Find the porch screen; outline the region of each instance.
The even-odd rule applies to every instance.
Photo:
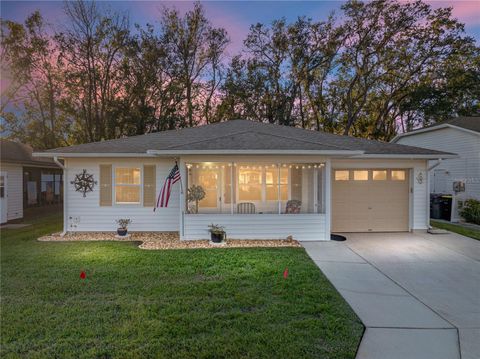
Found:
[[[191,214],[212,213],[259,214],[277,214],[324,213],[324,165],[320,163],[257,163],[235,162],[199,162],[187,164],[187,212]]]

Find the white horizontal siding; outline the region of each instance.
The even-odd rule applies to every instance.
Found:
[[[402,137],[397,142],[401,144],[410,145],[459,154],[458,158],[443,160],[439,166],[435,167],[435,170],[443,170],[448,171],[447,182],[446,187],[449,194],[455,195],[455,202],[471,198],[480,199],[480,136],[475,134],[452,128],[445,128]],[[465,181],[465,192],[455,194],[453,190],[453,181]],[[454,205],[453,221],[459,218],[458,210],[456,205]],[[430,188],[432,193],[434,188],[433,181],[433,174],[430,175]],[[430,161],[430,165],[436,163],[436,161]]]
[[[411,170],[411,199],[410,197],[411,204],[410,208],[411,212],[411,228],[415,230],[423,230],[428,228],[428,221],[427,216],[428,216],[429,196],[427,192],[428,190],[428,183],[426,161],[423,163],[416,163]],[[420,179],[422,183],[419,183]]]
[[[198,214],[194,215],[184,215],[184,232],[183,239],[193,240],[210,238],[207,226],[213,223],[224,227],[228,238],[235,239],[284,239],[290,235],[295,239],[305,241],[326,240],[325,225],[325,214],[319,214],[244,214],[240,215],[222,214]]]
[[[6,190],[7,198],[7,219],[8,221],[16,219],[23,218],[23,169],[21,165],[1,164],[1,171],[6,173],[7,177],[7,186]]]
[[[145,164],[156,164],[156,187],[157,195],[165,179],[174,165],[173,161],[157,159],[67,159],[67,201],[66,205],[67,225],[67,231],[115,231],[117,227],[115,220],[121,218],[130,218],[133,222],[129,227],[129,231],[179,231],[179,197],[180,183],[176,184],[173,189],[168,208],[159,208],[154,212],[152,207],[143,207],[143,205],[125,205],[99,206],[99,183],[95,186],[93,191],[89,193],[84,198],[82,193],[76,192],[70,182],[74,180],[75,175],[86,169],[88,173],[93,174],[95,180],[99,182],[99,164],[110,164],[114,166],[141,167]]]

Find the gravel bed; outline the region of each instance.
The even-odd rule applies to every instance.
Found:
[[[114,232],[76,232],[74,233],[68,233],[62,237],[60,233],[56,233],[38,238],[39,241],[133,241],[142,241],[138,248],[150,250],[179,249],[210,248],[228,248],[251,247],[301,247],[299,242],[290,238],[283,240],[238,240],[227,239],[223,244],[213,244],[207,240],[180,240],[178,232],[132,232],[129,237],[125,238],[118,237]]]

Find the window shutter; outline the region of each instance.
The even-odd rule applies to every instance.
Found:
[[[143,178],[143,207],[151,207],[155,206],[156,194],[156,165],[144,165]]]
[[[112,206],[112,165],[102,164],[100,166],[100,206]]]

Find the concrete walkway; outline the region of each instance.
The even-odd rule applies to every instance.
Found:
[[[438,235],[402,233],[384,234],[348,234],[345,242],[302,242],[310,256],[355,311],[367,328],[357,354],[357,358],[380,359],[389,358],[430,359],[467,359],[480,358],[480,242],[458,235]]]

